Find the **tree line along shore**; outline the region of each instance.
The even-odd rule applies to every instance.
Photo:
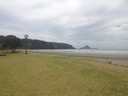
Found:
[[[27,48],[30,49],[75,49],[72,45],[65,43],[52,42],[48,42],[40,40],[34,39],[27,39]],[[26,39],[25,38],[23,39],[17,38],[16,36],[12,35],[8,35],[8,36],[4,37],[6,36],[0,36],[0,47],[2,50],[2,47],[6,47],[7,45],[8,44],[4,44],[7,37],[8,38],[9,37],[10,39],[6,42],[8,42],[12,43],[13,47],[16,47],[16,46],[14,45],[18,45],[20,43],[22,44],[18,46],[17,47],[18,48],[24,49],[26,46]],[[19,41],[17,44],[18,39]],[[9,44],[8,49],[10,46]],[[3,46],[4,45],[6,46]]]

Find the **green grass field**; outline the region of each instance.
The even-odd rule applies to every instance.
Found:
[[[26,56],[23,52],[10,54],[7,51],[6,56],[0,56],[0,96],[127,96],[128,94],[128,67],[122,67],[96,61],[92,60],[83,59],[70,57],[66,57],[51,55],[34,54],[30,53]]]

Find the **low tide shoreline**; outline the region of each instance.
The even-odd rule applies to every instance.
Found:
[[[85,53],[77,52],[69,52],[65,51],[67,52],[60,51],[46,50],[29,50],[27,51],[31,53],[46,54],[51,54],[63,56],[68,56],[72,57],[83,58],[95,60],[105,62],[109,62],[111,64],[116,64],[122,66],[127,66],[128,68],[128,53],[109,53],[101,52],[103,53],[99,52],[83,52]],[[19,51],[23,51],[25,50],[21,50]]]

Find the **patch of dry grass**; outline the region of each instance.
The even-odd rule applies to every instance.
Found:
[[[21,52],[22,53],[11,54],[7,54],[7,56],[1,56],[0,59],[0,96],[101,96],[127,96],[128,92],[128,68],[126,67],[117,66],[92,60],[83,59],[68,57],[64,57],[52,55],[32,54],[25,55],[25,54]]]

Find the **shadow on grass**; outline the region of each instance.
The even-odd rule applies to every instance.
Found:
[[[0,50],[0,56],[6,56],[6,54],[16,54],[21,52],[22,51],[17,51],[13,52],[9,50]]]

